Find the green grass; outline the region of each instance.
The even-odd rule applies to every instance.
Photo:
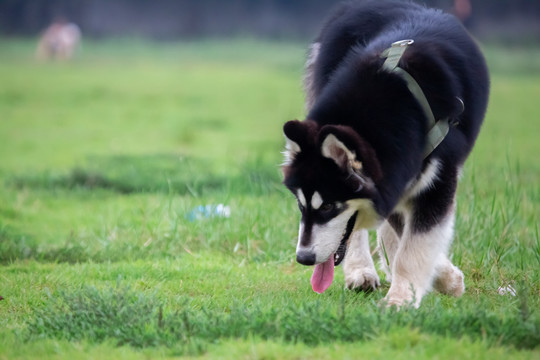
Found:
[[[485,48],[492,73],[492,97],[486,121],[476,147],[466,165],[458,193],[458,213],[452,257],[466,275],[466,293],[460,300],[437,294],[428,294],[419,310],[386,311],[377,305],[389,287],[383,282],[382,290],[368,294],[346,291],[340,271],[332,287],[321,296],[310,291],[310,270],[293,262],[298,213],[291,195],[279,184],[283,121],[303,117],[301,74],[305,44],[261,42],[250,40],[156,43],[122,40],[87,43],[75,61],[65,64],[33,62],[33,43],[27,40],[1,40],[0,47],[0,297],[0,359],[33,358],[47,359],[98,358],[130,359],[154,357],[279,359],[392,358],[534,359],[540,357],[540,228],[540,165],[538,161],[540,124],[537,103],[540,92],[540,47],[524,49]],[[190,220],[190,212],[200,205],[222,203],[230,207],[231,217]],[[517,296],[499,294],[498,288],[512,285]]]

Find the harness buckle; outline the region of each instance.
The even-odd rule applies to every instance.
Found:
[[[393,47],[405,47],[414,43],[414,40],[412,39],[407,39],[405,40],[400,40],[395,42],[390,45]]]
[[[382,67],[388,71],[392,71],[397,67],[400,60],[403,54],[409,45],[412,45],[414,42],[414,40],[410,39],[403,40],[397,41],[391,44],[391,47],[384,51],[380,56],[386,59]]]

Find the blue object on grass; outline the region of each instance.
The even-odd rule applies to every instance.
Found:
[[[214,218],[218,217],[223,218],[229,218],[231,212],[230,207],[223,204],[218,204],[216,205],[207,205],[203,206],[203,205],[198,206],[188,213],[185,217],[190,221],[197,221],[210,218]]]

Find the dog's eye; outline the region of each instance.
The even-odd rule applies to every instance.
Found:
[[[327,213],[335,209],[335,204],[333,203],[325,203],[320,207],[320,211],[324,213]]]

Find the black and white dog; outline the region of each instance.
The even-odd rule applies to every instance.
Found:
[[[443,293],[459,296],[464,292],[463,273],[451,263],[447,255],[453,235],[456,189],[461,168],[477,137],[486,111],[489,89],[489,79],[485,61],[478,47],[458,20],[451,15],[406,1],[379,1],[344,2],[330,18],[309,50],[304,81],[308,115],[305,121],[289,121],[284,126],[286,141],[285,162],[283,166],[284,183],[297,198],[301,214],[301,220],[296,254],[298,263],[315,266],[312,281],[313,290],[320,293],[326,290],[333,280],[334,267],[343,260],[346,286],[366,290],[378,287],[380,283],[370,252],[367,229],[376,228],[381,264],[391,285],[385,300],[387,304],[399,306],[408,303],[418,307],[423,296],[433,288]]]

